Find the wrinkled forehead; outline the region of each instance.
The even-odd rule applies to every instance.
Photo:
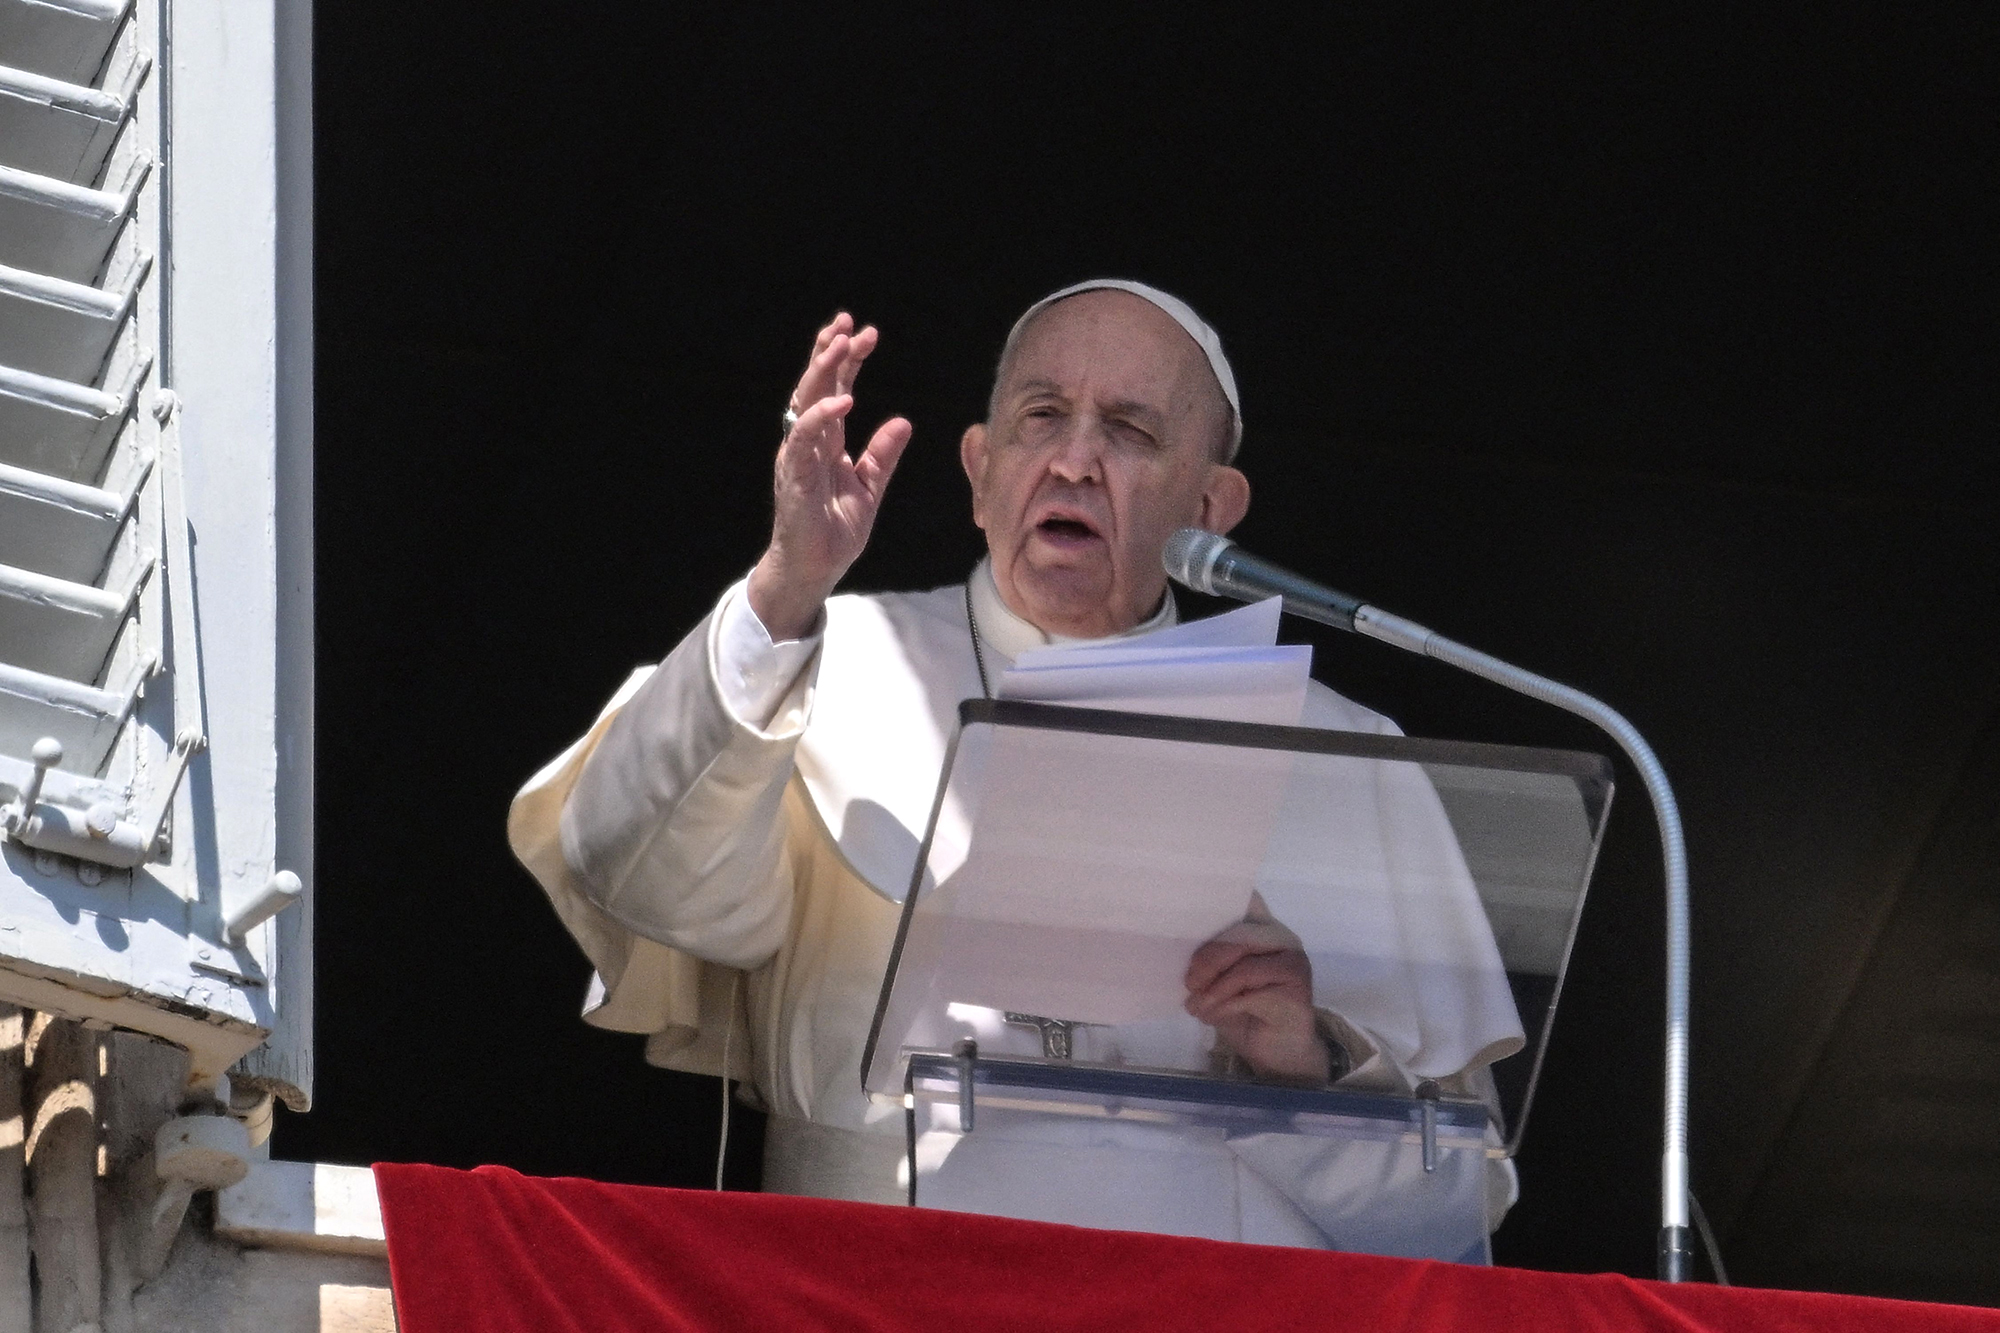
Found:
[[[1068,396],[1088,395],[1103,401],[1148,407],[1167,415],[1202,414],[1221,406],[1219,390],[1202,350],[1176,321],[1148,301],[1121,291],[1099,289],[1071,296],[1034,311],[1016,331],[997,391],[1007,398],[1035,390],[1056,390]]]

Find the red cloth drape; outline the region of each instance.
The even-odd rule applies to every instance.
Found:
[[[527,1177],[497,1166],[466,1172],[419,1165],[376,1166],[401,1333],[616,1333],[620,1331],[837,1329],[892,1333],[979,1333],[984,1330],[1181,1330],[1454,1333],[1473,1330],[1595,1333],[1599,1330],[1694,1331],[2000,1333],[2000,1311],[1861,1298],[1475,1267],[1090,1230],[936,1211],[751,1194],[699,1192]]]

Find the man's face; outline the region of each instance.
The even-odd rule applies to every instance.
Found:
[[[960,452],[972,486],[975,522],[985,531],[997,587],[1010,608],[1046,632],[1072,637],[1099,637],[1128,630],[1154,613],[1166,588],[1160,555],[1169,534],[1187,524],[1225,533],[1240,520],[1248,505],[1248,485],[1242,474],[1216,460],[1229,412],[1206,360],[1193,341],[1164,311],[1129,293],[1103,289],[1070,297],[1040,313],[1026,329],[996,391],[989,423],[968,428]]]

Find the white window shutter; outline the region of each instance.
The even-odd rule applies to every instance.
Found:
[[[302,1108],[311,1098],[311,918],[296,885],[311,882],[309,8],[259,0],[0,0],[0,1000],[144,1032],[188,1047],[204,1081],[229,1070]]]

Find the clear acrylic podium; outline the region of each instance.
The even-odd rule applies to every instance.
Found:
[[[1612,797],[1612,767],[1599,755],[989,700],[964,701],[891,954],[860,1074],[868,1093],[904,1104],[912,1203],[1089,1225],[1484,1263],[1490,1219],[1504,1206],[1567,960]],[[1249,917],[1290,937],[1311,968],[1310,1015],[1294,994],[1286,1022],[1309,1022],[1353,1067],[1335,1081],[1257,1066],[1255,1041],[1206,1028],[1185,1012],[1187,965],[1196,948]]]

